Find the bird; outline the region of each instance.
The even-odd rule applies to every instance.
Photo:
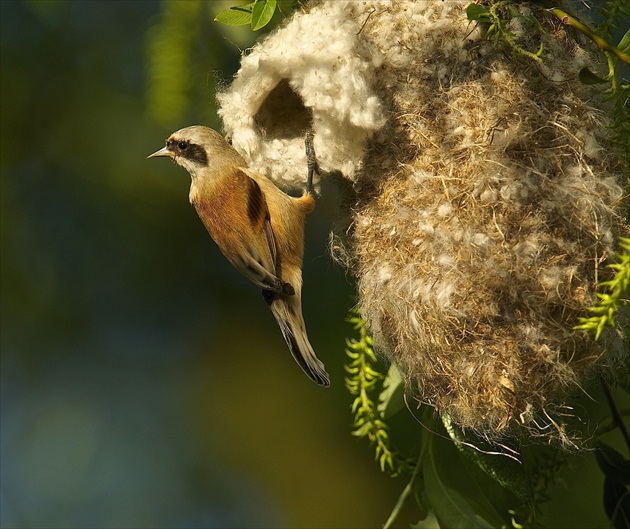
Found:
[[[308,162],[308,174],[306,188],[301,197],[292,197],[281,190],[265,176],[248,168],[246,161],[220,133],[206,126],[194,125],[175,131],[166,141],[166,146],[147,157],[170,157],[191,175],[189,199],[205,227],[221,252],[240,273],[262,289],[263,297],[271,310],[293,357],[308,377],[320,386],[329,387],[330,379],[324,365],[317,357],[308,338],[301,305],[302,271],[305,217],[315,208],[312,186],[313,172],[319,172],[312,145],[312,134],[307,135],[306,146]]]

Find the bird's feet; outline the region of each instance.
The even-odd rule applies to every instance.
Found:
[[[306,188],[306,193],[311,193],[313,188],[313,174],[316,173],[319,177],[320,171],[315,152],[314,147],[313,141],[314,135],[312,131],[308,131],[306,135],[305,140],[305,144],[307,160],[307,166],[308,170]]]

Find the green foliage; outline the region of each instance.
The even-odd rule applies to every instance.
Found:
[[[360,315],[355,312],[348,319],[360,336],[348,340],[346,351],[350,361],[346,368],[348,374],[346,385],[351,394],[355,396],[352,406],[354,417],[354,435],[367,439],[375,448],[376,458],[382,471],[394,476],[412,474],[384,528],[391,527],[410,498],[415,496],[422,520],[426,517],[430,509],[441,525],[451,527],[504,527],[512,525],[513,513],[529,512],[530,496],[528,482],[522,467],[516,460],[496,453],[485,453],[477,446],[471,445],[460,431],[444,417],[444,427],[436,423],[433,408],[421,405],[417,420],[423,427],[418,433],[418,440],[414,449],[419,455],[414,465],[392,448],[387,421],[405,408],[404,383],[395,366],[390,366],[387,376],[378,370],[372,340]],[[376,404],[373,396],[382,387]]]
[[[462,451],[458,451],[459,445],[434,435],[430,438],[426,456],[423,463],[423,471],[425,482],[425,491],[428,502],[441,527],[458,528],[497,528],[511,525],[511,512],[515,511],[519,505],[519,501],[509,489],[502,486],[472,462]]]
[[[604,21],[601,25],[600,31],[607,40],[611,40],[613,31],[621,28],[623,18],[630,16],[630,4],[625,0],[607,0],[602,5],[600,9],[604,19]]]
[[[548,493],[549,488],[555,481],[558,474],[567,464],[569,457],[569,453],[549,445],[523,445],[520,450],[524,471],[527,476],[530,492],[531,502],[525,511],[513,511],[513,515],[521,520],[521,524],[526,527],[538,527],[537,522],[541,509],[551,498]]]
[[[517,448],[505,445],[501,447],[502,452],[497,452],[497,448],[480,440],[476,440],[474,445],[469,442],[465,434],[452,422],[448,416],[444,415],[442,419],[443,424],[455,445],[464,458],[475,465],[486,475],[503,488],[508,489],[514,497],[510,499],[512,504],[520,503],[525,504],[531,501],[529,479],[523,464],[512,454],[518,454]]]
[[[519,444],[515,438],[510,444],[496,446],[465,434],[444,414],[438,422],[433,408],[423,404],[415,412],[406,406],[404,381],[395,366],[391,365],[386,376],[379,368],[372,341],[359,314],[354,311],[348,319],[360,336],[347,341],[347,353],[350,359],[346,384],[354,399],[352,406],[354,417],[354,434],[376,446],[376,458],[382,471],[393,476],[411,475],[383,528],[391,528],[411,499],[415,498],[419,522],[412,527],[419,529],[436,522],[442,528],[538,528],[541,506],[550,500],[547,490],[555,480],[557,473],[564,468],[571,455],[558,447],[546,445]],[[630,461],[600,439],[615,430],[625,433],[621,416],[611,395],[607,393],[612,416],[604,419],[594,435],[594,455],[604,475],[604,507],[614,527],[624,527],[630,503]],[[415,464],[392,448],[389,423],[402,409],[407,409],[416,423],[416,441],[410,451],[417,454]],[[377,404],[373,397],[382,385]]]
[[[622,251],[617,255],[618,262],[607,266],[616,272],[611,280],[599,283],[599,287],[607,287],[608,293],[597,293],[599,300],[598,304],[588,309],[594,316],[586,318],[580,318],[581,324],[575,328],[594,333],[596,340],[600,337],[601,333],[606,326],[616,328],[615,315],[621,306],[627,304],[630,296],[630,238],[620,238],[619,244]]]
[[[390,418],[404,408],[405,404],[404,399],[404,387],[402,379],[398,370],[394,364],[391,364],[383,382],[383,390],[379,396],[379,403],[377,407],[378,411],[385,421]]]
[[[394,477],[406,470],[407,465],[391,447],[387,426],[377,408],[377,404],[372,400],[371,395],[377,391],[378,383],[385,378],[375,367],[377,361],[371,338],[367,333],[364,321],[356,312],[350,316],[349,321],[359,333],[359,339],[347,339],[346,352],[351,361],[345,367],[348,374],[346,378],[346,386],[349,392],[355,396],[352,406],[352,412],[354,416],[354,435],[360,438],[367,438],[375,447],[375,456],[382,471],[391,473]]]
[[[252,30],[256,31],[268,25],[276,12],[286,14],[296,9],[300,4],[299,0],[257,0],[247,4],[231,7],[218,13],[214,20],[223,24],[233,26],[237,26],[250,25]]]
[[[607,98],[613,101],[613,109],[611,113],[612,120],[611,127],[613,131],[613,140],[619,147],[625,163],[626,167],[630,169],[630,83],[622,83],[619,79],[619,75],[615,67],[616,57],[608,53],[607,54],[609,72],[605,79],[610,82],[610,86],[606,91]],[[630,31],[628,31],[620,42],[618,47],[626,53],[630,53]]]
[[[617,451],[605,443],[598,441],[595,454],[598,464],[604,475],[604,492],[603,496],[605,509],[613,527],[618,528],[626,528],[630,527],[630,460],[626,459]]]
[[[252,20],[253,4],[247,4],[240,6],[234,6],[227,10],[224,10],[218,13],[214,20],[229,26],[239,26],[251,24]]]
[[[516,3],[511,0],[501,0],[489,6],[477,4],[471,4],[467,6],[466,13],[469,20],[487,24],[486,35],[493,38],[496,46],[502,41],[511,49],[515,57],[523,57],[531,59],[537,62],[542,62],[541,56],[544,50],[542,41],[537,51],[533,52],[526,49],[519,43],[517,37],[509,28],[511,20],[518,20],[522,22],[530,29],[539,35],[542,28],[537,19],[532,15],[524,15],[520,12]]]

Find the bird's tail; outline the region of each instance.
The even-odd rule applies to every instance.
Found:
[[[318,359],[309,342],[302,313],[300,296],[298,292],[291,296],[277,296],[271,301],[270,306],[272,312],[277,321],[286,342],[293,357],[302,369],[313,381],[322,386],[327,387],[331,384],[323,363]]]

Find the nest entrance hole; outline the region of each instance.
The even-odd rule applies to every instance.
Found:
[[[312,126],[312,112],[304,106],[302,99],[291,87],[287,79],[282,79],[266,97],[255,116],[254,121],[264,135],[270,139],[285,139],[302,138]]]

